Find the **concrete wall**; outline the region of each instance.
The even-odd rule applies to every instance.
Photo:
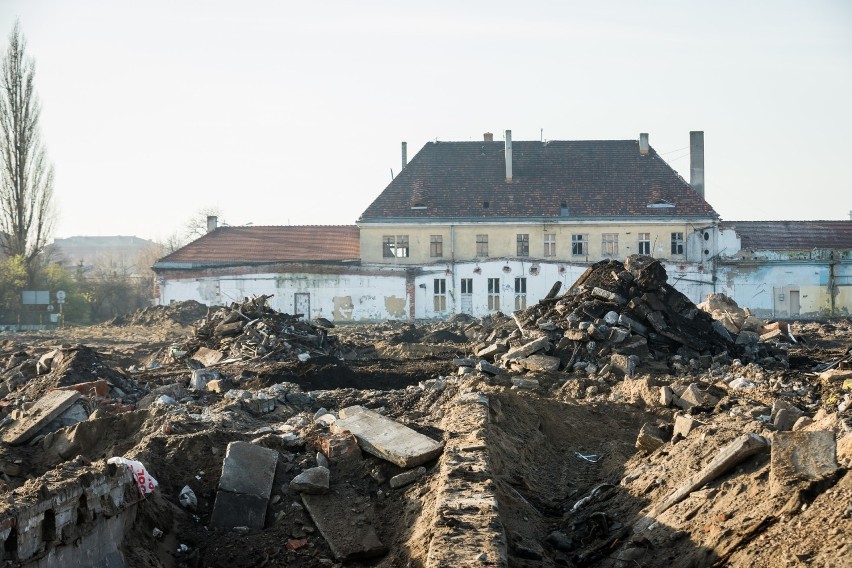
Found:
[[[444,262],[412,267],[390,267],[382,265],[360,265],[347,268],[322,265],[272,268],[256,273],[246,270],[173,272],[161,276],[161,303],[192,299],[211,305],[221,305],[259,294],[274,295],[270,302],[274,309],[287,313],[300,313],[297,296],[309,300],[309,318],[323,317],[335,321],[379,321],[387,319],[438,319],[463,312],[479,317],[498,310],[508,313],[535,303],[547,293],[556,280],[562,282],[563,292],[586,270],[587,263],[508,258],[484,261]],[[852,263],[817,261],[752,261],[716,259],[708,262],[664,262],[669,276],[669,282],[696,303],[703,301],[709,293],[724,292],[763,318],[824,317],[830,315],[833,297],[836,316],[852,311]],[[705,240],[701,231],[693,233],[698,242],[713,242],[714,234]],[[794,309],[798,297],[799,309]]]
[[[488,258],[517,257],[517,234],[529,235],[529,258],[570,262],[596,261],[605,257],[602,251],[603,234],[618,234],[618,253],[611,257],[620,260],[639,252],[639,233],[649,234],[652,255],[658,258],[691,261],[699,261],[705,246],[693,237],[694,233],[713,223],[708,219],[706,223],[666,220],[626,225],[622,222],[577,223],[556,220],[546,223],[470,223],[466,224],[368,225],[360,225],[361,254],[363,262],[400,265],[420,265],[445,259],[449,261],[486,260],[486,256],[477,258],[477,235],[488,235]],[[382,242],[385,236],[408,235],[410,256],[402,258],[383,258]],[[683,233],[685,239],[692,239],[694,245],[685,248],[684,255],[671,255],[671,236],[673,232]],[[587,240],[587,251],[585,255],[572,255],[572,238],[575,234],[584,235]],[[443,257],[439,258],[431,257],[430,242],[433,235],[442,236]],[[551,259],[545,256],[545,235],[555,235],[556,253]],[[709,251],[708,257],[715,253],[715,230]]]
[[[0,509],[0,559],[28,567],[47,568],[71,566],[123,566],[123,558],[119,549],[126,531],[133,522],[136,504],[141,500],[141,494],[128,468],[100,463],[80,472],[79,477],[44,483],[38,493],[21,489],[15,491],[8,504]]]

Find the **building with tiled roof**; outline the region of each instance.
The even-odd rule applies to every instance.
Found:
[[[303,225],[299,226],[255,226],[217,227],[198,239],[157,261],[155,268],[191,268],[283,262],[319,262],[357,260],[360,256],[358,229],[355,225],[334,226]]]
[[[505,142],[494,142],[488,134],[482,142],[428,142],[362,214],[357,222],[361,232],[361,250],[363,262],[407,264],[509,257],[587,262],[606,257],[621,259],[635,252],[679,260],[692,260],[685,242],[690,235],[718,223],[718,215],[703,197],[703,133],[693,132],[693,178],[700,183],[691,186],[649,146],[646,133],[637,140],[551,141],[512,141],[508,130]]]
[[[789,253],[803,251],[823,250],[852,251],[852,220],[821,220],[817,221],[725,221],[720,224],[720,230],[733,230],[739,240],[739,250],[744,251],[784,251]]]

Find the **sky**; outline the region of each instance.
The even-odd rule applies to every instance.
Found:
[[[152,0],[129,2],[82,0],[0,0],[0,37],[4,52],[9,32],[17,18],[36,66],[36,85],[42,105],[41,132],[56,170],[57,236],[130,235],[164,241],[201,210],[216,208],[230,225],[352,224],[400,170],[400,142],[407,141],[409,160],[429,140],[481,140],[483,132],[493,132],[497,141],[511,128],[513,140],[637,139],[640,132],[649,132],[651,145],[688,181],[689,177],[689,130],[704,130],[706,198],[724,220],[849,219],[852,208],[852,1],[685,1],[443,1],[419,2]]]

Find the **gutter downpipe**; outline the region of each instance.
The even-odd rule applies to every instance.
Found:
[[[457,278],[456,277],[455,250],[455,225],[451,223],[450,228],[451,261],[452,279],[452,287],[453,309],[453,314],[459,313],[458,311],[457,300],[458,296],[456,293],[457,286],[456,285]]]

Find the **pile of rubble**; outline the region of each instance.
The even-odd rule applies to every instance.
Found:
[[[323,318],[318,318],[312,322],[302,319],[302,315],[290,315],[276,311],[268,305],[268,299],[272,296],[260,295],[207,314],[205,318],[197,323],[194,335],[175,348],[172,353],[179,357],[187,356],[206,366],[226,361],[230,362],[249,360],[284,361],[297,359],[304,362],[316,355],[330,355],[343,359],[343,350],[336,336],[329,335],[328,330],[336,326]]]
[[[507,333],[505,322],[478,347],[475,355],[508,369],[516,368],[537,371],[578,371],[601,375],[613,371],[629,376],[641,365],[666,371],[666,365],[675,370],[706,369],[738,357],[748,360],[764,359],[783,361],[785,353],[770,344],[759,344],[759,335],[744,330],[734,334],[708,313],[699,309],[687,297],[667,283],[667,273],[658,260],[645,256],[633,255],[623,264],[614,260],[602,261],[591,266],[564,295],[558,297],[559,283],[537,304],[513,315],[521,337],[536,340],[510,347],[519,337],[517,332]]]
[[[770,323],[766,320],[753,316],[747,308],[741,308],[733,299],[722,293],[708,294],[705,301],[697,305],[698,308],[708,313],[717,321],[731,334],[738,337],[744,337],[741,343],[753,345],[759,341],[768,341],[776,338],[780,338],[795,343],[795,337],[791,334],[789,322],[774,322]]]
[[[168,323],[172,323],[182,326],[189,326],[205,316],[208,312],[209,308],[205,305],[193,300],[175,302],[168,305],[149,306],[138,310],[132,313],[119,315],[103,325],[110,326],[160,326]]]

